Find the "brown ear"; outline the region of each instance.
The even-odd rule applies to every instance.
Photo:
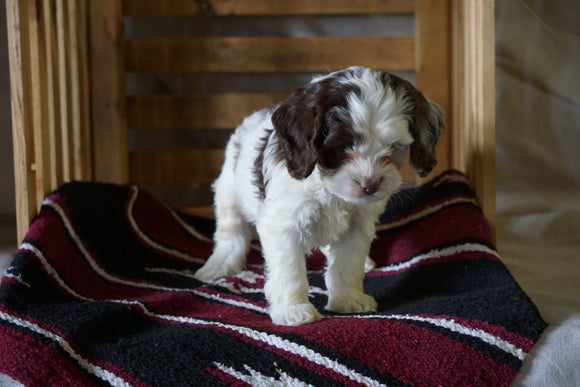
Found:
[[[281,104],[273,114],[272,121],[278,140],[279,147],[287,164],[287,168],[291,176],[297,179],[304,179],[312,173],[319,159],[319,151],[332,127],[327,125],[327,113],[337,107],[347,107],[347,94],[356,91],[353,87],[344,84],[339,81],[343,75],[344,71],[335,73],[321,80],[315,81],[295,91],[286,101]]]
[[[287,168],[291,176],[297,179],[303,179],[311,174],[316,164],[318,156],[318,147],[317,140],[321,131],[320,115],[314,100],[314,95],[310,92],[308,86],[297,90],[284,102],[281,104],[273,114],[272,121],[276,135],[277,135],[279,148],[287,165]]]
[[[413,121],[410,125],[410,131],[415,141],[411,144],[410,153],[410,162],[412,167],[419,176],[424,177],[430,173],[437,163],[435,152],[435,146],[439,137],[441,128],[445,126],[443,110],[435,103],[426,99],[422,94],[419,94],[420,98],[416,101]]]
[[[445,125],[444,111],[437,104],[429,100],[418,90],[410,83],[402,79],[391,74],[386,74],[384,77],[385,82],[392,87],[397,95],[402,92],[411,102],[411,107],[408,113],[410,118],[409,129],[414,141],[411,145],[410,150],[410,162],[412,167],[419,176],[423,177],[430,173],[437,163],[435,152],[435,146],[438,140],[441,130]]]

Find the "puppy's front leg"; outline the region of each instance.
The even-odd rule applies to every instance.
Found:
[[[322,317],[313,305],[308,301],[308,285],[304,252],[298,243],[298,239],[292,231],[275,230],[264,225],[258,225],[262,249],[266,264],[266,281],[264,291],[269,304],[269,314],[275,325],[295,326],[320,320]]]
[[[364,293],[363,284],[365,273],[365,261],[367,257],[374,232],[373,224],[373,233],[351,230],[348,236],[324,249],[328,264],[325,276],[325,281],[329,294],[329,298],[325,309],[339,313],[358,313],[376,311],[377,303],[374,298]]]

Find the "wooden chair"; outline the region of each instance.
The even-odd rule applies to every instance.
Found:
[[[494,65],[494,0],[319,0],[236,0],[122,0],[6,0],[9,42],[18,238],[22,240],[45,195],[66,181],[81,180],[138,184],[168,192],[190,192],[189,187],[205,190],[218,173],[223,159],[223,146],[228,133],[250,112],[284,98],[288,90],[274,93],[256,86],[252,92],[229,91],[207,92],[193,88],[185,91],[165,90],[161,93],[140,92],[139,79],[149,79],[156,74],[190,80],[202,76],[217,78],[241,74],[274,79],[280,74],[318,73],[358,65],[413,74],[418,87],[446,110],[448,123],[438,145],[439,164],[436,173],[453,167],[467,173],[487,218],[493,225],[495,212]],[[200,21],[256,17],[351,15],[361,17],[387,14],[414,16],[415,33],[411,36],[317,36],[296,38],[275,36],[200,36],[183,38],[156,36],[155,29],[140,39],[128,36],[124,27],[128,20],[183,20],[184,16]],[[196,141],[181,149],[131,149],[128,136],[154,132],[156,136],[185,129]],[[192,212],[210,214],[208,195],[191,195],[189,203],[173,203]],[[128,79],[138,86],[128,89]]]

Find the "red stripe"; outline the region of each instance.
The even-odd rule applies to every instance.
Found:
[[[494,325],[484,321],[468,319],[452,316],[439,316],[421,315],[421,317],[434,318],[443,318],[448,320],[452,320],[466,327],[473,329],[477,329],[490,334],[518,347],[525,352],[529,352],[534,344],[533,340],[524,337],[516,333],[508,331],[508,330],[501,326]]]
[[[215,368],[206,368],[204,370],[213,375],[219,379],[225,382],[230,386],[238,387],[242,387],[251,386],[251,385],[243,381],[238,379],[231,375],[219,369]]]
[[[209,257],[212,251],[213,244],[196,238],[184,230],[181,226],[171,215],[170,211],[149,193],[145,191],[139,191],[133,205],[132,212],[129,214],[130,208],[126,209],[128,216],[132,215],[140,230],[142,232],[153,240],[162,244],[196,257],[205,258]],[[156,253],[164,256],[170,259],[180,259],[174,255],[168,254],[158,249],[154,249]],[[143,245],[151,249],[153,246],[142,240],[140,234],[134,233],[135,237],[139,239]],[[199,233],[202,234],[211,240],[211,236],[207,236],[202,232]]]
[[[313,362],[307,358],[287,351],[283,349],[246,335],[235,330],[209,323],[208,325],[199,323],[181,322],[168,321],[161,316],[160,317],[143,314],[149,318],[167,324],[181,324],[195,326],[213,331],[217,331],[225,333],[240,340],[278,355],[298,365],[303,368],[335,380],[344,385],[357,385],[353,380],[342,374],[338,373],[331,369]],[[243,327],[254,328],[248,325],[248,322],[255,322],[266,329],[265,334],[274,334],[278,331],[294,332],[305,328],[312,329],[316,329],[316,324],[308,324],[297,327],[285,327],[272,325],[270,318],[264,315],[264,316],[252,319],[237,319],[243,322]],[[226,316],[220,316],[219,321],[226,324],[230,323],[235,325],[235,321],[229,322],[221,319],[227,320]],[[219,320],[214,317],[212,321],[217,321]]]
[[[186,292],[182,293],[165,292],[148,290],[141,290],[127,287],[121,291],[125,298],[141,300],[159,305],[171,306],[171,308],[159,308],[159,313],[179,315],[205,317],[220,316],[221,321],[235,323],[243,321],[247,324],[270,329],[276,327],[264,322],[269,322],[268,318],[262,314],[233,306],[205,301],[192,296]],[[76,283],[76,289],[86,296],[93,298],[113,298],[119,295],[120,286],[105,280],[98,286],[94,286],[95,282],[86,280],[95,272],[89,267],[84,267],[89,271],[78,277],[80,265],[75,265],[75,274],[69,279]],[[518,335],[511,335],[506,331],[503,339],[512,343],[527,351],[534,343]],[[478,258],[481,253],[463,253],[458,255],[441,258],[435,258],[432,260],[437,262],[463,259]],[[219,295],[223,297],[242,302],[252,302],[242,297]],[[240,284],[261,288],[264,284],[248,284],[239,279]],[[490,333],[499,332],[495,326],[490,330],[481,329]],[[64,262],[64,269],[70,268],[70,259]],[[114,290],[106,296],[103,291],[105,288]],[[383,272],[372,272],[371,276],[388,274]],[[253,303],[265,309],[266,303]],[[205,289],[210,295],[219,293]],[[103,281],[102,277],[96,275],[96,280]],[[99,295],[93,294],[95,289],[99,289]],[[82,278],[82,281],[73,281],[78,278]],[[428,264],[430,259],[423,262]],[[70,257],[70,251],[66,256]],[[233,282],[237,282],[234,277]]]
[[[43,211],[40,216],[41,226],[45,230],[49,229],[51,233],[45,232],[40,232],[36,235],[37,223],[30,232],[38,245],[42,246],[44,255],[51,266],[58,272],[60,277],[74,289],[87,297],[98,299],[129,298],[135,298],[146,295],[151,290],[144,290],[114,283],[106,280],[96,273],[76,246],[69,238],[67,233],[57,215],[51,211]],[[106,271],[98,260],[92,260],[101,270]],[[27,250],[19,250],[34,258],[34,253]],[[90,250],[85,246],[86,250],[91,254]],[[144,283],[144,281],[135,281]]]
[[[1,278],[0,282],[1,284],[5,284],[20,285],[20,284],[14,277],[6,275],[5,275]]]
[[[44,330],[49,332],[67,342],[71,349],[77,354],[90,363],[110,372],[133,386],[140,386],[145,387],[148,385],[136,378],[125,370],[120,368],[116,365],[103,360],[92,357],[79,348],[75,341],[72,337],[43,321],[38,320],[28,316],[20,315],[9,309],[4,304],[0,304],[0,310],[12,316],[17,319],[23,320],[35,325]],[[34,351],[28,355],[36,369],[34,362],[43,357]],[[80,365],[75,363],[75,360],[71,358],[65,358],[71,363],[71,367],[76,366],[81,370]],[[8,337],[14,332],[19,332],[24,337],[31,337],[17,330],[11,330],[10,334],[5,335]],[[41,366],[37,368],[45,370]],[[49,336],[47,339],[52,340]],[[50,365],[47,369],[51,369]],[[48,347],[53,348],[53,346]]]
[[[224,332],[241,340],[278,355],[298,365],[303,368],[322,375],[337,381],[343,385],[348,386],[358,385],[353,380],[322,365],[317,364],[302,356],[294,354],[260,340],[256,340],[250,337],[229,329],[220,327],[207,327],[210,329]]]
[[[97,384],[69,358],[65,356],[53,346],[35,339],[19,330],[0,325],[0,362],[0,371],[25,385],[43,385],[50,386],[75,385],[90,386]]]
[[[174,313],[186,313],[183,315],[194,315],[199,312],[198,316],[211,317],[230,314],[241,316],[249,315],[253,316],[257,313],[246,309],[217,302],[213,302],[208,298],[201,296],[194,295],[191,289],[182,289],[174,291],[169,291],[150,289],[140,289],[127,285],[115,283],[102,277],[96,272],[81,258],[71,259],[76,250],[72,246],[62,247],[56,252],[46,251],[45,256],[57,271],[62,279],[75,291],[85,297],[97,300],[135,300],[165,306],[171,306]],[[266,302],[255,302],[236,295],[224,294],[208,288],[195,289],[210,295],[218,295],[223,299],[252,304],[266,309]],[[76,297],[65,289],[55,280],[55,286],[59,288],[70,297]],[[163,284],[155,284],[139,281],[139,283],[163,287]],[[59,234],[54,227],[52,235]],[[36,258],[32,253],[26,253]],[[57,258],[52,260],[51,255]],[[71,265],[74,260],[75,264]]]
[[[307,339],[322,343],[394,377],[404,382],[414,385],[505,385],[515,377],[516,371],[469,346],[426,328],[398,321],[369,320],[351,321],[347,324],[342,320],[324,320],[318,323],[316,329],[311,329],[307,335],[303,330],[300,334]]]
[[[420,251],[430,249],[463,238],[475,238],[487,241],[491,240],[488,227],[478,208],[470,205],[457,205],[445,209],[422,219],[409,225],[404,229],[396,233],[384,232],[379,232],[378,237],[371,246],[370,256],[374,259],[378,266],[383,266],[389,264],[407,260]]]
[[[115,282],[105,278],[95,271],[69,239],[57,215],[50,211],[42,214],[43,225],[51,228],[51,233],[42,233],[36,237],[38,243],[44,247],[44,253],[45,257],[63,280],[76,292],[86,297],[98,300],[121,299],[151,302],[162,300],[168,304],[182,303],[188,311],[205,311],[217,308],[237,310],[239,315],[241,308],[210,302],[202,297],[193,295],[187,288],[176,292],[151,289],[143,289]],[[219,294],[223,298],[253,304],[265,309],[266,303],[255,303],[240,296]],[[108,273],[116,278],[149,286],[155,286],[164,287],[164,284],[120,278],[114,274]],[[207,288],[200,288],[197,290],[215,295],[219,293]],[[28,255],[36,258],[30,251],[23,251]],[[56,286],[60,288],[61,285],[54,281]],[[51,242],[55,240],[61,242],[57,244]],[[212,317],[206,313],[203,313],[206,317]],[[108,272],[102,267],[103,272]]]
[[[228,324],[240,324],[249,328],[269,332],[273,334],[290,333],[296,334],[308,340],[321,343],[353,358],[409,383],[421,383],[429,381],[448,380],[453,383],[472,380],[487,380],[493,385],[513,379],[515,372],[508,366],[491,358],[467,345],[425,328],[397,321],[354,319],[326,319],[316,324],[308,324],[297,327],[274,326],[268,316],[224,305],[216,305],[215,310],[207,310],[202,313],[194,312],[184,303],[178,305],[161,302],[151,305],[156,313],[197,318],[212,317],[219,316],[219,321]],[[310,362],[306,359],[225,328],[217,327],[207,327],[224,332],[284,357],[306,368],[345,383],[353,382],[339,374]],[[484,322],[454,318],[457,322],[471,328],[481,329],[516,345],[531,346],[525,338]],[[431,367],[429,358],[452,363],[452,368],[456,374],[455,380],[445,373],[451,368],[446,367],[441,372]],[[403,362],[413,362],[415,369],[422,368],[416,372],[408,373],[399,371]],[[483,371],[474,371],[472,360],[476,362]],[[363,347],[350,345],[349,343],[365,343]]]
[[[150,305],[156,314],[197,318],[208,318],[217,321],[246,324],[252,321],[271,320],[267,314],[217,301],[208,300],[196,297],[188,293],[177,293],[159,292],[143,298],[139,300]],[[213,291],[214,290],[204,289],[209,294],[219,295],[223,299],[228,299],[243,302],[265,308],[266,306],[265,302],[261,304],[242,299],[235,299],[230,295]]]

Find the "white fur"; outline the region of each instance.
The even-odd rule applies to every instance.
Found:
[[[197,271],[196,278],[207,281],[235,274],[243,270],[254,225],[260,238],[267,271],[265,294],[269,304],[269,312],[274,324],[295,325],[317,321],[322,317],[308,299],[308,289],[305,255],[318,247],[326,255],[328,264],[325,279],[329,294],[326,310],[342,313],[356,313],[376,310],[377,304],[373,298],[363,292],[364,269],[370,245],[375,235],[375,223],[389,199],[401,187],[402,177],[398,170],[413,139],[409,132],[408,121],[401,113],[406,102],[378,80],[373,72],[369,70],[346,81],[354,83],[363,91],[360,96],[353,94],[348,97],[348,111],[353,127],[362,139],[351,150],[355,157],[330,174],[318,167],[305,179],[299,180],[290,176],[285,162],[279,160],[277,149],[278,140],[275,130],[271,132],[268,143],[264,151],[262,172],[267,185],[265,198],[261,198],[255,184],[254,167],[261,152],[260,141],[274,128],[271,120],[273,109],[266,109],[255,113],[246,118],[233,134],[226,149],[226,159],[220,176],[214,184],[217,225],[214,252],[202,268]],[[360,182],[371,178],[379,184],[376,192],[369,195],[362,193]],[[388,164],[380,161],[387,156],[393,161]],[[323,77],[311,81],[319,82]]]

